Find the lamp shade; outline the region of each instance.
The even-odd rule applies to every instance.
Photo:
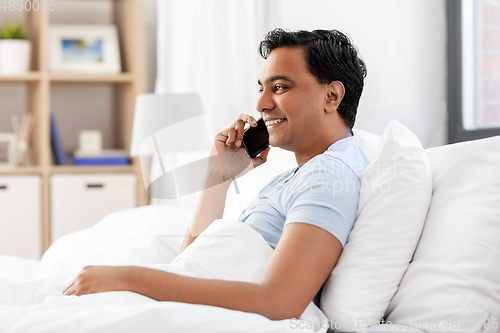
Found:
[[[212,140],[209,134],[207,121],[203,112],[199,95],[195,94],[142,94],[136,97],[136,102],[130,152],[130,156],[156,156],[161,168],[162,174],[149,184],[145,184],[147,192],[152,198],[163,199],[176,199],[180,196],[200,191],[204,188],[204,177],[208,164],[208,159],[205,151],[211,147]],[[180,156],[195,153],[204,152],[203,157],[197,156],[195,160],[176,165]]]
[[[142,94],[137,96],[136,101],[130,152],[130,156],[137,156],[154,155],[158,153],[190,151],[195,150],[205,149],[210,146],[210,139],[207,123],[203,111],[200,98],[198,94]],[[152,140],[148,140],[153,134],[156,139],[155,145]]]

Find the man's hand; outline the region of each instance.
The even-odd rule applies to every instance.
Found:
[[[85,266],[82,270],[75,278],[74,277],[62,293],[65,295],[74,295],[79,296],[87,294],[97,293],[111,291],[120,291],[127,290],[125,285],[126,275],[130,267],[124,266]]]
[[[221,172],[226,180],[233,179],[241,176],[252,169],[266,162],[270,147],[268,147],[256,157],[252,159],[247,156],[242,145],[242,141],[244,133],[244,127],[247,122],[252,127],[257,126],[257,122],[251,115],[241,114],[237,120],[228,128],[217,134],[211,153],[212,156],[218,155],[219,159],[219,165],[213,165],[212,168]]]
[[[209,169],[206,175],[205,183],[205,187],[200,196],[196,212],[188,229],[180,251],[181,252],[195,240],[214,220],[222,218],[225,204],[227,191],[231,183],[231,180],[241,176],[253,168],[258,166],[266,162],[270,148],[268,147],[256,157],[252,159],[247,156],[242,145],[245,122],[254,127],[258,125],[253,116],[242,114],[230,127],[222,131],[216,136],[215,141],[212,147],[209,165]]]

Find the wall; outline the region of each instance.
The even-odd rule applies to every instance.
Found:
[[[368,75],[365,81],[365,87],[359,106],[356,127],[381,134],[389,120],[393,118],[411,129],[420,139],[425,148],[444,144],[446,140],[446,21],[445,0],[309,0],[270,0],[269,5],[268,28],[280,27],[292,29],[337,29],[349,35],[358,47],[368,69]]]
[[[28,94],[28,90],[25,84],[14,82],[4,83],[6,82],[0,82],[0,132],[13,132],[12,126],[10,124],[10,114],[15,114],[22,116],[27,107],[26,101]],[[8,22],[24,22],[25,18],[25,12],[11,12],[0,10],[0,26],[2,26]]]

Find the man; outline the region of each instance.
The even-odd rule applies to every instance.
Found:
[[[258,231],[275,250],[261,284],[193,278],[141,267],[86,267],[64,290],[65,295],[79,295],[108,291],[128,290],[162,301],[175,301],[216,306],[260,314],[274,320],[298,318],[320,290],[336,263],[356,219],[362,173],[368,162],[360,148],[356,146],[351,135],[366,73],[365,65],[346,36],[335,30],[326,30],[288,32],[281,29],[270,31],[260,45],[260,53],[266,60],[259,82],[261,95],[256,106],[268,126],[270,145],[295,152],[297,167],[274,178],[240,216],[240,220]],[[211,152],[220,158],[212,164],[206,178],[206,190],[202,192],[197,210],[183,245],[182,251],[213,221],[222,217],[227,191],[232,179],[265,162],[270,148],[263,151],[258,157],[251,159],[242,154],[241,142],[245,123],[256,126],[256,121],[250,115],[241,115],[233,125],[217,135]]]

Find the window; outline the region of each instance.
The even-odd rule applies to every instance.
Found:
[[[447,0],[448,39],[448,117],[449,121],[448,138],[450,143],[500,135],[500,0]]]

